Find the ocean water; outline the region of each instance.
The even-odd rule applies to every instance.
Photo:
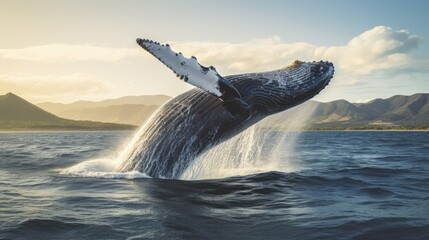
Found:
[[[42,132],[0,133],[0,239],[429,239],[429,132],[400,132],[310,131],[301,133],[293,132],[259,132],[265,144],[257,156],[271,156],[257,160],[262,164],[267,160],[269,166],[282,166],[276,171],[260,172],[256,173],[239,171],[240,164],[236,165],[237,172],[232,171],[223,175],[216,171],[216,157],[223,167],[228,160],[228,154],[211,156],[211,161],[194,169],[209,168],[186,174],[183,179],[201,179],[197,180],[178,180],[152,179],[135,172],[120,174],[109,171],[112,158],[131,136],[132,132]],[[294,138],[293,144],[284,139]],[[106,165],[104,170],[100,162]],[[243,176],[232,176],[236,173]]]

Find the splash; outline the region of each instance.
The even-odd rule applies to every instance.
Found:
[[[308,122],[317,106],[314,102],[307,102],[296,108],[271,116],[267,118],[227,141],[215,146],[194,160],[181,176],[180,179],[185,180],[217,179],[226,177],[247,175],[271,171],[289,172],[298,171],[302,168],[301,163],[295,153],[296,145],[302,130]],[[96,159],[91,159],[61,171],[60,174],[65,174],[80,177],[119,178],[133,179],[138,178],[149,178],[146,174],[136,171],[122,172],[118,171],[119,166],[128,160],[130,154],[138,147],[142,136],[147,130],[148,123],[141,127],[134,135],[127,145],[124,145],[112,156]]]
[[[61,171],[60,174],[68,175],[78,177],[83,177],[106,178],[119,178],[128,179],[145,178],[149,177],[145,174],[137,171],[123,172],[117,172],[115,171],[117,167],[117,163],[116,159],[108,158],[101,158],[97,159],[91,159],[68,168]]]
[[[132,151],[141,134],[145,129],[146,125],[143,125],[134,136],[131,140],[127,139],[124,143],[119,146],[118,149],[123,149],[114,152],[108,156],[102,158],[92,159],[85,161],[71,167],[61,170],[60,174],[68,175],[76,177],[83,177],[106,178],[116,178],[127,179],[146,178],[150,178],[145,174],[137,171],[121,172],[117,171],[121,163],[126,160],[126,155],[131,151]]]
[[[302,130],[307,124],[317,106],[314,102],[308,102],[298,107],[276,115],[271,116],[231,139],[212,148],[204,154],[197,158],[193,162],[185,171],[182,175],[180,179],[188,180],[213,179],[253,174],[271,171],[291,172],[295,171],[299,171],[302,167],[299,160],[296,155],[295,150]]]

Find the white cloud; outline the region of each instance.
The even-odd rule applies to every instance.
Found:
[[[246,42],[236,43],[191,42],[179,43],[172,43],[173,48],[181,51],[186,55],[194,55],[204,64],[208,64],[225,69],[230,72],[261,71],[285,66],[296,59],[309,59],[313,56],[315,46],[305,43],[300,43],[288,44],[282,43],[278,36],[266,39],[257,39]]]
[[[171,42],[170,44],[174,50],[183,52],[185,56],[196,56],[201,64],[215,66],[223,76],[233,73],[254,72],[270,70],[284,67],[296,59],[307,61],[317,61],[322,60],[335,62],[336,70],[335,77],[331,87],[338,87],[348,88],[369,83],[377,80],[372,76],[377,76],[380,81],[389,81],[400,72],[429,72],[429,57],[417,58],[411,51],[417,49],[421,43],[423,39],[404,30],[396,31],[386,26],[379,26],[362,33],[352,39],[344,45],[336,46],[320,46],[304,42],[290,43],[285,43],[277,36],[265,39],[256,39],[244,42],[235,43],[227,42]],[[58,99],[55,101],[68,101],[68,99],[93,99],[97,94],[106,96],[108,91],[112,92],[117,91],[103,81],[99,80],[94,77],[82,74],[77,74],[62,76],[49,75],[45,76],[9,76],[0,74],[0,92],[13,92],[24,97],[28,96],[36,101],[42,101],[50,99]],[[0,58],[33,61],[59,62],[70,61],[76,62],[89,61],[96,61],[113,62],[135,57],[147,57],[151,56],[136,45],[134,48],[113,48],[88,45],[51,44],[18,49],[0,49]]]
[[[138,48],[116,48],[86,45],[51,44],[45,45],[16,49],[0,49],[0,57],[8,59],[35,61],[59,62],[74,61],[101,61],[112,62],[121,60],[130,57],[142,55]]]
[[[427,69],[426,63],[428,59],[421,60],[413,57],[409,51],[418,48],[422,38],[412,35],[404,30],[395,31],[389,27],[378,26],[359,35],[349,41],[345,46],[318,46],[303,42],[293,43],[283,43],[278,36],[266,39],[258,39],[240,43],[218,42],[192,42],[172,43],[172,48],[189,56],[194,55],[204,64],[217,67],[224,71],[223,74],[261,71],[274,69],[286,66],[295,59],[307,61],[314,61],[325,60],[334,62],[337,71],[336,78],[346,78],[356,83],[356,77],[369,75],[377,71],[397,71],[401,69]]]
[[[418,60],[414,58],[409,54],[411,50],[418,48],[421,41],[420,37],[412,35],[408,32],[404,30],[396,31],[388,27],[382,26],[378,26],[361,34],[349,41],[347,45],[335,47],[317,48],[317,57],[322,58],[330,59],[335,62],[340,69],[346,73],[357,75],[368,75],[375,71],[384,70],[396,70],[402,68],[412,67]]]
[[[96,77],[78,73],[61,76],[50,75],[44,76],[28,76],[24,75],[20,76],[12,75],[0,75],[1,94],[11,92],[27,99],[32,102],[41,102],[53,99],[63,102],[73,100],[78,96],[82,99],[94,99],[97,95],[109,92],[113,87],[106,83],[95,78]]]
[[[298,59],[308,61],[328,60],[334,62],[337,68],[337,75],[351,77],[367,75],[379,70],[424,69],[428,70],[427,63],[428,59],[419,60],[410,55],[410,51],[417,48],[421,42],[421,38],[411,34],[405,30],[394,31],[391,27],[379,26],[358,35],[351,40],[344,46],[319,46],[303,42],[293,43],[285,43],[277,36],[265,39],[256,39],[245,42],[236,43],[224,42],[171,42],[173,49],[180,51],[189,57],[194,54],[204,65],[212,65],[224,71],[224,74],[244,72],[251,72],[269,70],[284,67],[294,60]],[[17,49],[0,49],[0,57],[7,59],[56,62],[73,61],[104,61],[111,62],[137,56],[146,56],[137,45],[133,48],[116,48],[87,45],[50,44]]]

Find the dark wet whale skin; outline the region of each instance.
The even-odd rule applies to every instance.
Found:
[[[300,67],[293,69],[288,68],[269,72],[235,75],[225,77],[240,93],[243,100],[250,105],[250,110],[244,114],[235,114],[226,108],[224,102],[218,98],[200,89],[196,88],[182,94],[166,103],[152,118],[143,131],[139,131],[139,139],[135,146],[127,155],[119,170],[124,171],[131,171],[136,170],[144,173],[151,177],[164,178],[179,178],[183,172],[196,157],[211,147],[232,137],[269,115],[277,113],[302,103],[319,93],[329,82],[333,74],[333,64],[328,62],[314,62],[312,63],[302,63],[308,65],[306,69],[308,76],[299,75]],[[294,72],[298,71],[294,76]]]

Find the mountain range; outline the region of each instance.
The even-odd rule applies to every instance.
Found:
[[[338,100],[324,103],[315,101],[309,101],[296,107],[270,117],[258,125],[265,128],[279,128],[284,129],[297,128],[320,129],[429,129],[429,94],[420,93],[409,96],[398,95],[385,99],[375,99],[366,103],[351,103],[345,100]],[[13,94],[10,93],[0,97],[0,130],[12,125],[29,126],[41,128],[47,128],[51,125],[57,128],[78,129],[82,128],[117,129],[129,129],[133,126],[138,126],[145,122],[161,105],[172,98],[165,95],[128,96],[116,99],[111,99],[98,102],[86,101],[80,101],[68,104],[60,103],[41,103],[36,106]],[[104,122],[112,125],[105,125],[99,122]],[[69,119],[80,120],[75,121]]]
[[[398,95],[385,99],[375,99],[366,103],[351,103],[344,100],[339,100],[326,103],[319,103],[314,112],[310,122],[311,125],[328,126],[364,126],[368,125],[373,126],[377,125],[392,126],[429,126],[429,94],[422,94],[407,96]]]
[[[263,124],[264,127],[269,126],[274,126],[278,128],[285,128],[298,126],[310,129],[429,129],[429,94],[420,93],[409,96],[398,95],[385,99],[375,99],[366,103],[351,103],[345,100],[339,100],[323,103],[322,102],[310,101],[284,112],[274,116]]]
[[[284,112],[271,117],[272,121],[264,121],[266,126],[273,126],[273,121],[277,127],[283,128],[288,127],[295,116],[299,116],[299,124],[305,124],[306,127],[319,129],[324,128],[354,128],[358,127],[373,128],[384,128],[389,127],[393,128],[404,127],[424,127],[429,125],[429,94],[421,93],[408,96],[398,95],[385,99],[375,99],[366,103],[351,103],[345,100],[338,100],[324,103],[315,101],[310,101]],[[99,102],[80,101],[70,104],[48,103],[37,104],[39,107],[63,117],[78,120],[86,120],[110,122],[125,124],[140,125],[147,120],[158,107],[172,98],[164,95],[155,95],[153,96],[125,97],[116,99],[112,99]]]
[[[38,107],[64,118],[79,120],[85,120],[116,123],[123,124],[140,125],[144,122],[162,105],[172,98],[165,95],[145,95],[143,96],[128,96],[115,99],[111,99],[97,102],[89,101],[78,101],[70,104],[56,103],[52,103],[48,102],[37,104]]]

